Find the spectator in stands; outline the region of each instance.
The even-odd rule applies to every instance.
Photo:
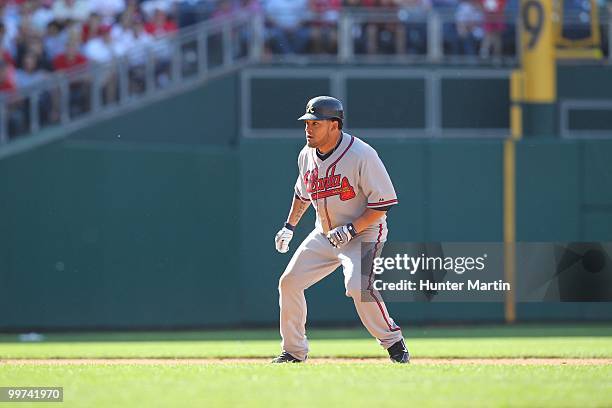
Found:
[[[125,12],[126,12],[133,18],[138,18],[142,19],[143,18],[142,11],[140,5],[139,0],[128,0],[126,1],[126,5]]]
[[[460,1],[456,0],[432,0],[432,8],[440,12],[449,11],[455,10],[458,5]]]
[[[211,16],[212,19],[219,19],[228,17],[232,15],[238,8],[237,4],[236,4],[230,0],[219,0],[215,9],[212,13]]]
[[[145,65],[148,53],[154,41],[153,37],[144,29],[144,24],[141,18],[136,17],[133,22],[132,30],[132,34],[129,51],[127,55],[129,66],[129,90],[130,94],[138,94],[144,92],[146,85],[146,67]]]
[[[473,56],[477,55],[477,45],[481,40],[483,35],[482,26],[483,17],[480,5],[479,0],[462,0],[459,4],[455,13],[455,20],[457,35],[456,45],[454,49],[454,54],[460,54]]]
[[[269,0],[265,3],[266,23],[266,34],[267,44],[272,53],[289,54],[300,54],[305,52],[310,40],[310,29],[308,26],[308,5],[307,0]]]
[[[68,30],[61,30],[59,23],[55,21],[51,21],[47,26],[46,34],[43,39],[45,51],[51,61],[53,61],[60,54],[64,53],[66,49],[66,45],[68,41],[69,34]]]
[[[54,70],[59,71],[73,71],[78,69],[82,69],[87,67],[88,61],[84,55],[80,53],[79,48],[79,42],[73,39],[71,39],[66,48],[64,52],[59,54],[54,58],[53,62],[53,66]]]
[[[362,1],[363,0],[343,0],[342,6],[344,9],[348,9],[353,11],[357,10],[363,6]]]
[[[172,36],[177,32],[178,28],[176,24],[168,18],[165,11],[160,7],[154,8],[153,16],[144,26],[146,32],[156,40],[152,47],[155,58],[155,74],[157,85],[163,87],[170,81],[171,75],[170,68],[171,70],[172,47],[170,41]]]
[[[22,13],[17,35],[15,39],[15,59],[20,64],[23,60],[25,55],[29,53],[35,54],[36,60],[41,66],[37,68],[47,69],[51,69],[51,64],[45,52],[44,45],[42,37],[43,33],[40,33],[35,27],[32,22],[33,10],[30,3],[22,3],[21,11]]]
[[[8,64],[4,60],[0,60],[0,94],[4,95],[7,99],[8,127],[8,131],[10,136],[21,134],[25,132],[27,127],[27,105],[24,99],[19,96],[16,92],[17,88],[14,69]]]
[[[399,52],[403,53],[405,49],[405,43],[406,35],[404,26],[394,21],[388,21],[386,22],[369,22],[366,26],[366,52],[369,54],[391,54]],[[397,13],[397,3],[393,0],[362,0],[362,5],[374,12],[380,12]]]
[[[261,7],[258,0],[219,0],[215,9],[210,14],[210,20],[215,21],[229,18],[237,13],[241,11],[254,14],[261,12]],[[246,56],[248,52],[248,46],[252,36],[252,31],[246,26],[237,26],[232,29],[232,53],[234,58],[240,58]],[[213,54],[217,53],[221,55],[222,39],[218,37],[209,42],[209,51]],[[194,51],[190,60],[195,62],[196,58],[196,52]]]
[[[492,50],[493,57],[500,58],[502,54],[502,35],[506,28],[506,25],[504,19],[504,12],[506,0],[481,0],[482,7],[484,14],[484,36],[480,50],[480,56],[483,58],[489,58]]]
[[[61,71],[72,72],[82,70],[88,66],[88,61],[86,57],[79,52],[79,42],[77,37],[73,37],[69,41],[64,53],[57,55],[53,61],[54,70]],[[90,82],[88,77],[82,77],[71,82],[69,88],[69,95],[70,117],[89,111],[89,102]]]
[[[38,33],[32,22],[32,17],[34,10],[35,4],[29,1],[24,1],[18,5],[18,22],[19,26],[27,25],[29,29],[33,31]]]
[[[18,32],[15,41],[15,60],[20,62],[27,51],[29,46],[31,42],[35,41],[37,34],[35,30],[33,29],[29,15],[26,14],[22,19],[20,24],[18,28]]]
[[[108,65],[114,61],[118,54],[112,39],[110,26],[103,26],[100,31],[100,35],[92,38],[84,45],[83,50],[85,56],[88,60],[98,64],[102,64],[106,65],[105,71],[100,71],[103,73],[101,77],[103,92],[103,100],[107,103],[116,101],[117,97],[117,74],[114,66],[110,71],[106,71],[111,67]]]
[[[248,26],[242,26],[237,28],[233,35],[233,47],[234,57],[237,58],[243,57],[247,55],[252,38],[253,32]],[[262,12],[262,7],[259,0],[235,0],[236,4],[232,12],[237,13],[241,12],[253,16]]]
[[[42,64],[38,59],[39,57],[35,53],[29,52],[24,55],[21,65],[21,68],[16,71],[16,84],[18,88],[22,88],[42,83],[48,76],[47,72],[41,69]]]
[[[140,6],[143,12],[147,15],[153,15],[154,11],[158,9],[162,11],[167,15],[173,15],[175,11],[175,6],[176,0],[145,0],[140,2]],[[216,7],[218,0],[207,0],[213,2],[213,11]]]
[[[366,46],[366,54],[377,54],[379,49],[379,32],[381,32],[383,28],[383,24],[378,22],[373,22],[369,21],[365,24]],[[377,0],[370,1],[362,0],[362,6],[365,7],[372,8],[379,7],[380,5]],[[388,33],[382,33],[385,38],[389,36],[385,34],[391,34],[387,32]]]
[[[25,55],[29,54],[33,54],[35,58],[37,65],[36,69],[52,70],[52,64],[45,51],[43,40],[40,35],[34,34],[27,40],[23,47],[18,47],[17,58],[19,62],[19,67],[23,68],[23,65],[22,65]]]
[[[404,24],[406,36],[406,52],[413,54],[426,54],[427,50],[427,21],[428,15],[432,7],[431,0],[396,0],[397,5],[399,6],[398,17]],[[398,47],[400,53],[403,49],[401,41]]]
[[[132,31],[132,37],[130,51],[128,55],[128,58],[132,64],[145,64],[146,52],[154,43],[154,38],[144,29],[144,23],[141,18],[137,17],[133,20]]]
[[[114,25],[111,30],[112,46],[115,52],[116,56],[121,57],[125,56],[129,58],[136,41],[135,26],[137,20],[139,21],[139,25],[143,28],[142,21],[138,18],[133,16],[131,11],[126,10],[125,12],[120,15],[118,23]],[[150,39],[150,34],[146,36]]]
[[[46,1],[40,0],[29,0],[32,7],[32,24],[38,33],[44,34],[48,27],[48,26],[54,19],[54,14],[52,10],[51,6],[53,2]]]
[[[366,47],[366,36],[365,34],[366,24],[354,24],[351,29],[354,53],[361,54],[365,53]],[[362,6],[361,0],[343,0],[342,8],[346,11],[353,12],[359,10]]]
[[[145,30],[150,34],[155,37],[161,37],[166,35],[175,33],[179,29],[174,21],[170,20],[164,10],[160,8],[156,8],[154,12],[151,20],[145,24]]]
[[[116,16],[124,12],[126,8],[126,4],[125,0],[89,0],[90,6],[90,10],[100,15],[103,23],[109,25],[113,23]]]
[[[90,6],[88,0],[56,0],[52,8],[54,19],[62,23],[72,20],[81,22],[86,20],[90,13]]]
[[[239,0],[239,8],[242,10],[255,13],[260,11],[262,10],[262,6],[260,2],[260,0]]]
[[[43,62],[39,60],[39,56],[31,51],[25,54],[21,63],[21,68],[16,71],[16,82],[17,88],[25,88],[43,84],[49,75],[48,72],[42,69]],[[59,118],[59,113],[58,109],[59,103],[59,98],[57,92],[44,91],[38,94],[38,100],[39,118],[42,123],[47,123],[56,122]],[[29,109],[29,101],[25,101],[24,109]]]
[[[118,16],[116,23],[112,25],[111,31],[111,35],[113,44],[117,44],[121,42],[125,42],[125,40],[131,38],[133,29],[133,22],[134,18],[130,11],[125,11]],[[120,48],[124,48],[121,45]]]
[[[9,93],[13,93],[17,89],[14,70],[6,61],[0,59],[0,92],[5,94]]]
[[[15,66],[15,62],[12,55],[10,50],[6,48],[6,43],[4,40],[6,33],[6,29],[4,23],[0,22],[0,56],[4,62],[14,67]]]
[[[311,39],[312,43],[310,51],[316,54],[329,53],[336,54],[338,46],[338,22],[341,6],[341,0],[310,0],[309,3],[311,13],[313,17],[313,21],[311,27]]]
[[[0,1],[0,19],[3,24],[5,29],[3,43],[4,48],[10,51],[14,55],[15,51],[14,47],[15,41],[18,31],[20,17],[18,11],[18,7],[14,4],[3,1]]]
[[[177,0],[177,4],[178,24],[180,28],[196,24],[205,20],[211,16],[215,8],[215,2],[211,0]]]
[[[92,12],[89,16],[87,20],[81,26],[81,39],[82,43],[87,43],[91,39],[100,35],[102,27],[102,19],[100,15],[96,12]]]
[[[93,62],[102,64],[110,62],[115,58],[115,51],[112,39],[110,26],[104,26],[100,28],[100,35],[92,37],[83,45],[83,53],[88,60]]]

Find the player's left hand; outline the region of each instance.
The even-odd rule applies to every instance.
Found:
[[[346,225],[340,226],[333,229],[328,232],[327,238],[333,247],[339,248],[347,244],[356,234],[355,228],[351,223]]]

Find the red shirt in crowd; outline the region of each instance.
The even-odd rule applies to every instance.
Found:
[[[152,21],[148,22],[144,25],[145,31],[152,35],[157,36],[175,32],[178,30],[176,23],[170,20],[166,20],[161,26]]]
[[[310,7],[313,12],[318,13],[323,13],[330,10],[334,10],[337,11],[341,9],[341,0],[310,0]]]
[[[484,28],[486,32],[500,32],[504,31],[506,27],[504,19],[504,12],[506,5],[506,0],[481,0],[481,3],[484,14],[485,19]]]
[[[86,57],[79,53],[74,56],[73,58],[69,58],[66,53],[62,53],[57,56],[53,61],[53,66],[55,70],[67,70],[82,66],[84,66],[87,62]]]
[[[5,59],[2,63],[2,67],[0,69],[0,92],[11,92],[17,90],[16,81],[16,75],[14,66],[10,64],[8,60]],[[12,58],[9,60],[12,61]]]
[[[85,43],[90,40],[90,39],[98,36],[101,35],[105,28],[105,26],[101,25],[96,28],[94,33],[92,29],[92,28],[90,24],[83,24],[82,29],[81,35],[82,43]]]
[[[15,62],[10,53],[6,50],[2,50],[2,59],[8,64],[12,66],[15,66]]]
[[[309,7],[310,5],[310,9],[314,14],[314,16],[312,24],[316,26],[326,25],[336,25],[340,9],[342,5],[340,0],[310,0]]]
[[[0,80],[0,92],[12,92],[16,91],[17,87],[14,79],[14,75],[10,75],[10,73],[6,72],[3,79],[2,77]]]

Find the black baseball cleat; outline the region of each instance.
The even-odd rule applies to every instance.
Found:
[[[275,363],[302,363],[303,361],[296,358],[284,350],[280,355],[270,362]]]
[[[405,344],[403,339],[390,346],[387,350],[389,354],[391,362],[406,364],[404,363],[409,363],[410,359],[410,355],[408,350]]]

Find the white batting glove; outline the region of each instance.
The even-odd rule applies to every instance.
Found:
[[[293,231],[287,227],[287,223],[281,230],[279,230],[275,237],[275,246],[277,251],[281,253],[286,253],[289,249],[289,243],[293,236]]]
[[[337,227],[328,232],[327,238],[333,247],[339,248],[347,244],[357,233],[353,225],[351,223],[346,225]]]

